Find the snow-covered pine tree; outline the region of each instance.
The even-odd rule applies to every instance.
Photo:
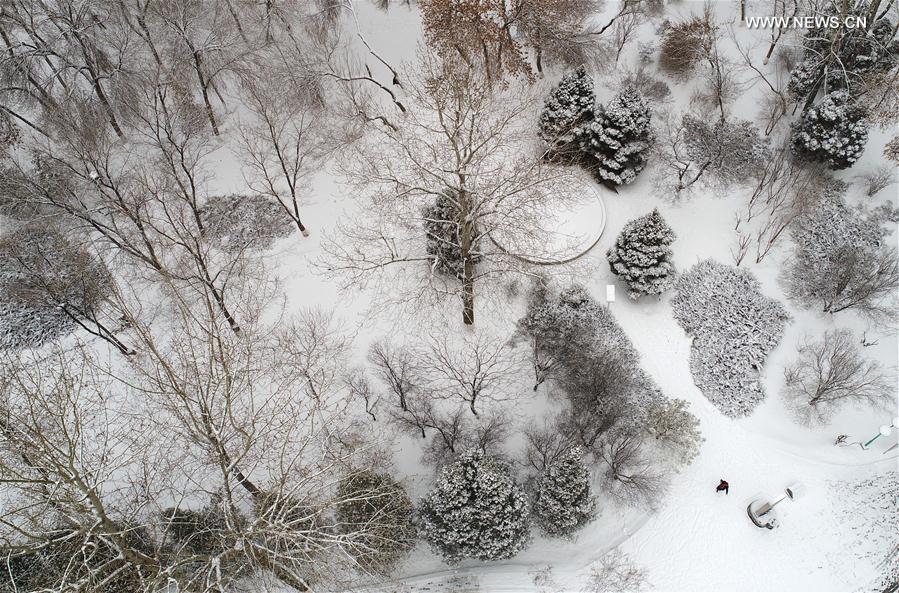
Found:
[[[528,542],[529,528],[529,513],[525,493],[513,478],[510,470],[504,463],[476,449],[460,455],[455,462],[441,470],[437,483],[421,503],[419,511],[421,533],[435,551],[452,564],[464,558],[473,558],[485,561],[510,558],[522,550]]]
[[[428,255],[433,257],[433,268],[442,273],[463,280],[465,260],[463,256],[461,232],[462,228],[460,217],[458,196],[448,191],[437,196],[434,204],[424,211],[424,222],[426,237],[426,248]],[[481,259],[476,253],[473,258],[474,265]],[[477,237],[477,227],[473,232]],[[473,247],[477,250],[477,242]]]
[[[627,223],[619,235],[614,246],[606,253],[612,272],[628,283],[630,298],[635,300],[644,295],[662,293],[672,285],[675,269],[671,262],[672,252],[669,245],[675,240],[676,236],[656,208],[652,212]]]
[[[553,156],[566,155],[573,156],[578,148],[578,140],[584,125],[593,119],[595,103],[594,82],[582,65],[574,71],[563,76],[546,101],[539,119],[539,133],[541,138],[553,147]]]
[[[827,95],[820,104],[808,110],[794,126],[792,132],[792,145],[795,154],[808,160],[825,162],[831,169],[837,170],[851,167],[863,153],[868,136],[868,127],[863,109],[857,105],[846,91],[837,91]]]
[[[580,146],[586,167],[602,181],[616,186],[631,183],[645,166],[647,154],[654,141],[651,125],[651,110],[645,98],[637,89],[630,87],[623,90],[606,106],[600,109],[594,120],[587,124],[580,138]]]
[[[546,469],[540,479],[533,509],[534,519],[545,534],[552,536],[568,537],[581,528],[595,516],[596,498],[590,494],[590,475],[580,448],[575,447],[562,455]]]

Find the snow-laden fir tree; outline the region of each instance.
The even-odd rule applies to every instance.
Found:
[[[508,466],[478,450],[473,450],[460,455],[455,462],[441,470],[437,483],[421,503],[419,511],[421,533],[435,551],[440,554],[449,562],[454,563],[467,557],[486,561],[510,558],[525,548],[528,541],[530,519],[526,497],[520,485],[515,482]]]
[[[577,151],[577,140],[585,124],[593,119],[595,103],[594,84],[592,79],[587,73],[585,67],[581,67],[563,76],[546,101],[539,119],[539,132],[542,139],[553,146],[555,156]]]
[[[674,280],[675,268],[671,261],[672,253],[669,245],[675,240],[676,236],[656,208],[652,212],[627,223],[619,235],[614,246],[606,253],[612,272],[628,283],[629,297],[635,300],[644,295],[659,294],[670,288]]]
[[[590,491],[590,473],[584,461],[581,449],[576,446],[562,455],[549,466],[540,478],[533,508],[534,519],[544,533],[551,536],[568,537],[581,528],[595,516],[596,500]]]
[[[630,87],[625,89],[607,105],[599,110],[595,119],[587,124],[580,140],[580,146],[586,167],[602,181],[616,186],[631,183],[639,172],[645,167],[646,159],[654,140],[651,125],[651,110],[645,98],[637,89]]]
[[[836,170],[848,168],[854,164],[863,153],[868,136],[868,127],[863,109],[855,104],[847,91],[838,91],[828,94],[820,104],[808,110],[794,126],[792,132],[792,144],[795,154],[808,160],[825,162],[830,168]]]

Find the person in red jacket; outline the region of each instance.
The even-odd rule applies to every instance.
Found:
[[[724,491],[726,495],[729,494],[729,486],[728,482],[723,479],[721,479],[716,489],[716,493],[722,491]]]

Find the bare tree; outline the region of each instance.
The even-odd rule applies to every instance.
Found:
[[[864,184],[866,195],[871,197],[888,187],[896,183],[896,178],[895,167],[887,165],[879,165],[857,176],[860,182]]]
[[[378,418],[375,414],[380,398],[374,391],[365,373],[364,369],[360,368],[356,368],[349,371],[348,375],[344,380],[346,387],[349,393],[354,399],[359,400],[363,403],[365,412],[371,417],[373,421],[377,422]]]
[[[390,414],[391,422],[404,432],[427,439],[431,430],[431,441],[425,446],[422,458],[428,464],[438,468],[451,462],[460,453],[473,448],[495,455],[499,453],[499,449],[508,434],[508,420],[500,414],[492,414],[485,417],[478,417],[478,421],[474,422],[464,406],[451,407],[449,411],[442,410],[436,405],[440,402],[423,395],[417,395],[409,404],[406,410],[391,410]]]
[[[643,504],[652,508],[662,496],[667,485],[665,477],[659,470],[655,469],[644,453],[640,436],[635,432],[626,428],[609,431],[605,436],[601,447],[597,452],[599,457],[606,465],[603,474],[603,485],[608,494],[619,503],[628,505]]]
[[[599,3],[595,0],[513,0],[509,12],[512,30],[517,33],[525,44],[531,47],[536,71],[542,74],[544,61],[555,63],[570,67],[575,67],[589,62],[594,43],[593,34],[597,31],[589,23],[591,16],[596,13]],[[624,2],[621,11],[624,19],[638,14],[639,1],[629,0]]]
[[[303,63],[302,49],[289,47],[266,54],[256,63],[254,70],[241,76],[241,85],[251,117],[241,123],[239,133],[242,139],[246,178],[251,189],[278,201],[287,216],[304,236],[308,236],[308,231],[301,218],[300,206],[312,175],[319,170],[327,156],[337,143],[327,141],[327,130],[324,122],[329,115],[322,104],[321,78],[309,63]],[[310,61],[316,57],[311,47],[306,59]]]
[[[375,128],[368,139],[355,145],[344,163],[353,184],[366,201],[365,215],[341,226],[337,235],[324,244],[329,257],[321,266],[343,278],[346,286],[363,286],[372,280],[389,281],[396,298],[381,303],[403,301],[413,305],[450,296],[460,298],[464,324],[474,324],[476,285],[511,274],[527,274],[531,266],[522,257],[532,241],[549,233],[545,208],[552,202],[560,207],[573,198],[574,172],[545,163],[539,154],[528,151],[523,122],[534,100],[523,88],[504,90],[493,88],[473,69],[460,60],[444,61],[423,53],[417,68],[406,76],[411,109],[401,126]],[[429,221],[449,230],[438,254],[451,252],[459,268],[458,279],[440,273],[441,258],[429,251],[426,228]],[[433,210],[440,199],[440,210]]]
[[[878,407],[887,407],[894,399],[895,383],[888,378],[879,364],[861,356],[852,332],[844,329],[826,331],[820,341],[804,340],[797,350],[798,358],[784,369],[784,395],[786,403],[800,421],[813,424],[825,423],[843,406],[850,403]]]
[[[28,356],[4,358],[0,394],[0,432],[4,444],[0,457],[0,477],[6,490],[0,544],[4,558],[0,582],[14,590],[38,590],[55,591],[104,588],[114,586],[142,592],[164,585],[173,566],[164,561],[144,522],[146,495],[158,492],[130,476],[156,476],[157,469],[133,435],[139,434],[139,423],[128,418],[121,395],[111,391],[109,378],[99,371],[85,349],[64,350],[54,349],[41,361]]]
[[[895,316],[896,289],[899,285],[899,255],[895,248],[866,249],[860,246],[843,245],[830,252],[820,266],[814,270],[807,264],[796,261],[789,282],[789,293],[802,302],[819,304],[824,312],[835,314],[847,310],[856,310],[869,317],[890,319]]]
[[[798,16],[802,10],[809,3],[799,0],[772,0],[772,10],[766,14],[780,18],[782,20],[776,20],[774,26],[771,27],[770,42],[762,63],[764,65],[768,64],[778,43],[788,29],[786,23]]]
[[[461,347],[456,347],[445,337],[431,337],[427,349],[421,354],[421,366],[423,375],[427,378],[427,388],[433,396],[452,399],[459,399],[467,403],[472,413],[477,416],[476,404],[482,400],[502,401],[511,398],[508,392],[512,378],[516,371],[516,360],[507,353],[508,345],[500,340],[488,338],[480,333],[471,338],[465,338]]]
[[[712,122],[690,114],[681,115],[680,120],[669,114],[663,123],[660,141],[656,143],[656,152],[661,164],[655,179],[657,190],[678,197],[701,181],[727,187],[751,180],[767,158],[767,148],[757,129],[749,122],[736,120]]]
[[[563,428],[557,420],[553,422],[544,421],[542,425],[538,425],[532,422],[523,431],[526,443],[524,457],[524,464],[538,472],[543,472],[561,456],[578,444]]]
[[[740,245],[737,252],[745,256],[750,244],[754,245],[755,263],[760,263],[779,242],[796,219],[814,209],[822,196],[834,182],[832,178],[823,167],[799,163],[793,159],[789,145],[785,142],[774,150],[759,173],[745,210],[738,213],[735,227]]]
[[[403,347],[398,348],[384,340],[378,340],[371,345],[368,352],[368,362],[374,366],[376,374],[397,399],[397,403],[401,410],[406,411],[408,407],[408,401],[413,393],[424,382],[421,376],[420,361],[409,350]]]
[[[220,118],[212,104],[212,94],[216,95],[220,102],[224,103],[221,87],[227,74],[241,69],[246,50],[237,37],[240,33],[232,12],[225,10],[231,5],[230,0],[210,4],[196,0],[185,2],[164,1],[152,4],[154,16],[167,28],[173,59],[173,67],[175,72],[189,72],[194,76],[203,104],[205,115],[214,135],[220,135]]]

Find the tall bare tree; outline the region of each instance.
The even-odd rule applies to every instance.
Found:
[[[826,331],[821,340],[813,341],[806,337],[797,350],[798,357],[784,369],[785,384],[784,389],[785,402],[801,422],[815,424],[827,422],[840,408],[848,404],[858,404],[876,407],[886,407],[895,402],[895,381],[889,378],[878,362],[864,359],[860,353],[855,339],[851,331],[843,329]]]
[[[547,208],[552,204],[561,209],[574,198],[575,172],[549,165],[528,145],[526,120],[534,99],[522,88],[499,90],[490,86],[478,72],[458,59],[445,61],[424,53],[417,68],[406,75],[410,109],[401,126],[382,126],[372,129],[365,141],[357,143],[346,157],[345,164],[349,180],[364,199],[365,214],[340,227],[338,234],[326,243],[326,270],[343,278],[346,287],[389,278],[393,290],[400,289],[398,299],[419,304],[438,301],[448,296],[460,298],[464,324],[474,324],[476,285],[511,274],[530,274],[531,265],[520,256],[549,233]],[[516,241],[503,249],[501,241]]]

